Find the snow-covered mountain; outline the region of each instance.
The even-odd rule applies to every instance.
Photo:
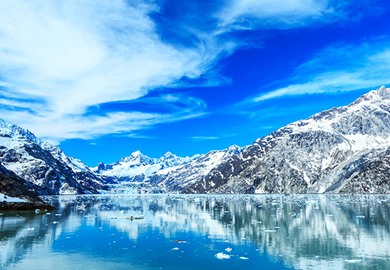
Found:
[[[200,181],[188,188],[185,192],[200,193],[345,193],[390,193],[390,89],[382,87],[364,95],[348,106],[331,109],[314,115],[306,120],[298,121],[284,127],[263,138],[257,140],[251,145],[244,148],[239,155],[235,155],[212,170]]]
[[[107,164],[101,163],[96,167],[92,168],[93,171],[101,175],[112,177],[117,177],[121,181],[131,182],[138,181],[143,181],[148,179],[152,175],[161,170],[166,170],[185,163],[193,158],[187,157],[179,157],[169,152],[168,152],[159,158],[151,158],[143,154],[139,151],[135,151],[129,156],[125,157],[121,159],[117,162],[111,164]]]
[[[43,202],[33,191],[36,187],[31,183],[27,182],[23,179],[18,176],[14,173],[8,170],[0,164],[0,210],[13,210],[17,209],[22,210],[26,210],[40,208],[51,209],[51,207]]]
[[[241,149],[239,146],[233,145],[226,149],[222,150],[214,150],[202,155],[199,155],[187,162],[178,166],[172,167],[165,170],[158,171],[155,176],[150,178],[151,184],[157,184],[169,191],[180,192],[185,192],[191,186],[200,181],[211,171],[228,160],[234,155],[240,155]]]
[[[158,187],[160,191],[169,191],[182,192],[188,187],[195,183],[210,172],[214,168],[232,156],[240,152],[240,147],[234,145],[225,150],[217,151],[212,151],[203,155],[196,155],[192,157],[179,157],[169,152],[159,158],[151,158],[143,154],[139,151],[134,152],[129,156],[122,159],[112,164],[108,164],[100,163],[97,167],[91,168],[94,172],[103,176],[112,177],[116,177],[122,185],[129,182],[141,182],[155,188]]]
[[[28,182],[29,189],[38,194],[60,194],[95,193],[109,183],[114,183],[119,193],[127,186],[138,192],[217,193],[390,193],[390,89],[382,87],[364,95],[349,105],[320,112],[307,119],[289,124],[243,148],[234,145],[224,150],[216,151],[190,157],[179,157],[169,152],[159,158],[151,158],[137,151],[113,164],[100,163],[96,168],[89,168],[79,160],[66,156],[62,150],[38,139],[29,131],[0,120],[0,162],[5,168]]]
[[[41,140],[29,131],[0,119],[0,163],[8,170],[15,173],[19,177],[32,184],[32,189],[35,193],[40,195],[53,194],[72,194],[97,193],[97,189],[102,188],[101,178],[92,173],[89,168],[82,163],[82,162],[66,156],[61,150]]]

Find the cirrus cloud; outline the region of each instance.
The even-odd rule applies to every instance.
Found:
[[[224,2],[219,10],[203,15],[213,19],[215,26],[202,29],[188,22],[178,29],[196,37],[194,45],[189,47],[173,43],[163,39],[156,24],[151,15],[160,12],[160,1],[128,1],[114,0],[78,1],[74,0],[62,1],[0,1],[0,115],[6,119],[29,129],[44,138],[57,141],[73,138],[87,139],[111,133],[127,135],[154,125],[203,116],[207,107],[204,101],[186,95],[162,95],[149,101],[165,104],[171,109],[168,113],[141,111],[120,111],[100,112],[91,116],[90,109],[108,103],[135,101],[147,96],[152,90],[167,87],[183,87],[183,83],[202,77],[207,78],[205,85],[210,86],[225,82],[213,68],[220,59],[229,55],[241,46],[240,41],[225,34],[238,29],[236,26],[253,19],[265,18],[281,28],[297,26],[335,15],[328,1],[295,0],[291,1],[243,1]],[[178,103],[178,98],[189,101]],[[178,26],[183,22],[177,21]]]
[[[390,83],[390,79],[388,75],[390,72],[390,40],[384,37],[382,41],[367,42],[356,45],[346,44],[328,47],[320,51],[311,59],[299,67],[291,77],[289,85],[263,93],[251,99],[254,102],[260,102],[272,99],[284,97],[312,94],[332,94],[365,89],[370,88],[379,87]]]

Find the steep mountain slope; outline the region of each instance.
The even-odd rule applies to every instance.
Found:
[[[201,180],[188,188],[185,192],[198,193],[294,193],[353,192],[364,192],[377,193],[390,192],[389,172],[390,122],[390,89],[383,87],[364,95],[348,106],[333,109],[319,113],[305,120],[296,122],[286,126],[261,139],[256,140],[253,144],[243,149],[240,155],[236,155],[214,169]]]
[[[65,164],[74,172],[76,181],[84,188],[91,191],[96,194],[95,190],[103,190],[107,188],[107,184],[111,184],[116,183],[116,180],[111,177],[100,176],[96,174],[87,166],[80,160],[66,155],[61,149],[50,144],[46,142],[42,142],[41,147],[47,151],[49,151],[52,156],[58,160]]]
[[[224,150],[215,151],[211,151],[205,154],[199,156],[182,165],[171,168],[168,170],[164,170],[157,172],[155,177],[151,177],[151,182],[156,183],[160,186],[163,186],[166,190],[170,191],[181,192],[186,192],[187,189],[195,183],[199,182],[204,177],[214,168],[230,159],[234,155],[240,155],[241,148],[235,145],[234,145]]]
[[[66,157],[64,153],[59,149],[47,143],[42,141],[30,132],[0,119],[0,161],[3,166],[25,180],[33,184],[35,193],[40,195],[53,194],[72,194],[97,193],[96,188],[100,188],[101,184],[95,183],[98,179],[85,165],[81,165],[81,163]],[[88,175],[90,171],[90,177],[83,177]]]
[[[141,182],[151,188],[157,188],[162,192],[166,191],[171,192],[181,192],[198,181],[218,165],[232,156],[240,152],[239,146],[232,146],[227,149],[220,151],[212,151],[204,155],[198,155],[191,157],[179,157],[169,152],[159,158],[151,158],[144,155],[139,151],[134,152],[130,156],[123,158],[117,162],[108,165],[101,163],[96,167],[92,169],[94,172],[107,177],[117,177],[123,186],[126,182]]]
[[[42,208],[51,209],[52,207],[44,203],[32,190],[39,188],[19,177],[17,175],[10,171],[0,164],[0,210],[18,210],[16,209],[24,210]]]

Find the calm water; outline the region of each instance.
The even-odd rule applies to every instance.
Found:
[[[0,213],[0,269],[203,269],[362,269],[390,269],[390,196],[336,196],[286,195],[268,196],[169,196],[165,195],[125,196],[71,196],[46,198],[58,207],[57,211],[39,213]]]

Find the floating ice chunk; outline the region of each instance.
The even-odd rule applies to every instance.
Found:
[[[175,251],[176,251],[180,249],[178,247],[174,247],[174,248],[171,249]]]
[[[345,259],[345,262],[350,263],[359,263],[363,261],[360,259]]]
[[[36,229],[32,227],[30,228],[24,229],[27,231],[34,231]]]
[[[35,212],[35,214],[39,214],[41,212],[40,209],[36,209]]]
[[[220,252],[216,254],[215,257],[220,260],[229,259],[231,258],[231,256],[222,252]]]
[[[180,240],[179,239],[175,240],[172,240],[173,242],[182,244],[182,243],[186,244],[184,243],[188,243],[184,240]]]
[[[273,229],[272,229],[267,229],[263,232],[268,233],[273,233],[277,231]]]
[[[58,224],[60,222],[56,221],[51,222],[54,224]]]
[[[78,210],[85,211],[86,210],[86,206],[84,205],[79,205],[75,208]]]
[[[224,250],[229,253],[232,251],[232,250],[233,249],[229,247]]]
[[[58,213],[56,214],[54,215],[56,216],[61,216],[63,215]]]
[[[357,215],[356,218],[364,219],[366,217],[362,215]]]
[[[240,256],[239,259],[244,260],[249,260],[249,258],[248,257]]]

